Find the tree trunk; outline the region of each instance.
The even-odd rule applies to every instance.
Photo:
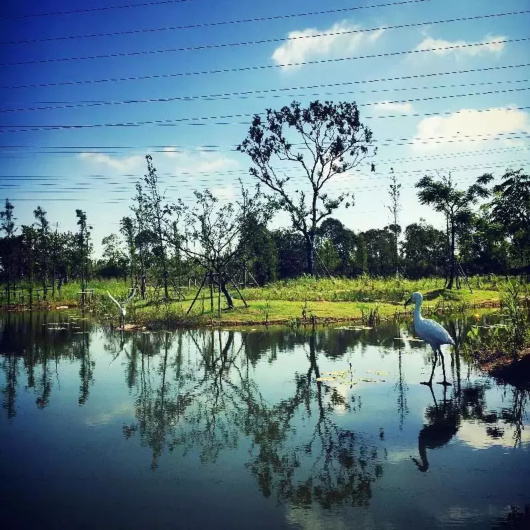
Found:
[[[10,288],[11,290],[11,281],[10,283],[11,275],[11,267],[9,264],[7,267],[7,302],[8,306],[10,305],[11,297]]]
[[[306,237],[306,241],[307,263],[307,271],[309,275],[314,276],[314,267],[315,253],[314,255],[315,237],[314,232],[310,232]]]
[[[218,275],[220,288],[224,295],[226,299],[229,309],[233,309],[234,307],[233,301],[226,287],[226,281],[223,275],[221,274]]]
[[[455,275],[455,228],[454,219],[451,222],[451,236],[450,259],[450,269],[448,282],[447,289],[452,289],[454,281]]]
[[[43,267],[42,287],[43,289],[43,300],[47,300],[47,264],[45,260]]]

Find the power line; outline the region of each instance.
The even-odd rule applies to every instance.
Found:
[[[509,154],[520,151],[527,151],[529,148],[521,147],[512,147],[508,148],[502,148],[459,152],[448,154],[414,157],[387,159],[374,159],[375,166],[385,165],[389,165],[393,166],[411,163],[415,164],[422,161],[437,161],[441,159],[453,158],[462,158],[471,157]],[[248,169],[239,169],[235,170],[217,171],[213,173],[206,171],[185,172],[181,174],[191,174],[203,176],[214,175],[231,175],[244,174],[248,173]],[[86,148],[82,151],[24,151],[24,155],[30,155],[34,154],[45,155],[68,154],[68,155],[83,154],[87,153]],[[47,176],[40,175],[23,176],[21,177],[39,179]],[[5,158],[31,158],[28,156],[20,157],[2,156],[5,152],[0,152],[0,157]],[[149,153],[164,153],[164,150],[150,150]],[[132,177],[135,175],[126,174],[122,174],[115,177]],[[97,178],[104,177],[104,175],[88,175]],[[113,152],[108,151],[103,154],[117,154],[117,151]],[[0,179],[5,178],[12,178],[6,175],[0,176]],[[280,170],[293,169],[288,167],[281,167]],[[168,176],[165,172],[160,174],[164,176]],[[17,147],[32,147],[30,146],[14,146]],[[100,150],[96,154],[102,154]]]
[[[118,9],[137,8],[142,7],[164,5],[184,3],[194,1],[192,0],[160,0],[153,2],[147,2],[136,4],[131,4],[110,6],[106,6],[72,10],[67,11],[40,13],[33,13],[3,17],[0,17],[0,20],[10,20],[50,16],[74,14],[102,11],[106,11]]]
[[[97,33],[73,36],[65,36],[37,39],[28,39],[17,41],[6,41],[0,42],[0,45],[10,45],[45,42],[52,41],[114,36],[165,31],[173,31],[217,26],[230,25],[285,19],[311,16],[342,13],[366,9],[396,6],[426,2],[431,0],[406,0],[394,2],[363,6],[357,6],[342,8],[300,13],[258,17],[244,19],[225,21],[199,23],[187,25],[131,30],[103,33]]]
[[[182,171],[177,174],[165,173],[160,174],[160,182],[164,183],[167,178],[176,179],[190,176],[195,177],[194,182],[205,183],[227,183],[227,177],[249,176],[248,169],[223,172],[219,171],[212,173],[196,171]],[[124,187],[126,183],[122,177],[126,177],[129,181],[142,179],[139,175],[113,175],[89,174],[87,175],[77,175],[77,178],[83,179],[81,186],[75,189],[98,189],[99,184],[95,187],[87,183],[86,179],[101,181],[112,180],[109,184],[118,185],[126,191],[132,189]],[[54,186],[50,182],[58,182],[70,179],[71,175],[4,175],[0,177],[9,181],[28,181],[33,182],[48,181],[40,186]],[[491,163],[464,166],[444,167],[443,170],[448,172],[482,168],[487,167],[505,167],[514,164],[522,164],[527,163],[526,158],[507,162]],[[306,180],[307,176],[303,172],[297,173],[293,172],[294,168],[275,168],[290,177],[291,181],[298,180]],[[403,175],[412,175],[420,173],[427,173],[435,171],[440,168],[429,167],[412,170],[397,170],[394,174]],[[378,173],[365,176],[365,180],[383,179],[388,177],[386,171],[384,174]],[[357,167],[350,171],[359,173],[364,170]],[[371,164],[361,164],[366,168]],[[286,169],[290,172],[285,173]],[[1,188],[6,185],[0,185]]]
[[[179,126],[180,124],[197,125],[193,122],[204,122],[210,120],[223,120],[241,118],[246,118],[265,115],[265,113],[240,113],[226,115],[202,117],[192,117],[158,120],[152,120],[116,123],[90,124],[45,125],[23,125],[24,128],[3,130],[0,130],[0,133],[9,133],[48,130],[73,130],[97,128],[118,127],[164,126]],[[429,113],[414,113],[387,115],[365,116],[364,119],[382,119],[406,117],[427,117],[434,116],[451,115],[469,112],[479,113],[492,112],[499,109],[492,108],[486,109],[464,109],[457,111],[431,112]],[[223,121],[210,123],[206,125],[247,125],[251,122],[244,122]],[[509,107],[504,110],[508,111],[517,111],[530,109],[526,106],[524,107]],[[13,125],[4,125],[0,124],[0,128],[4,128],[13,127]]]
[[[95,80],[66,81],[50,83],[40,83],[21,85],[2,86],[1,89],[42,88],[42,87],[63,86],[112,82],[132,81],[152,79],[162,79],[181,77],[250,71],[313,65],[318,64],[335,63],[354,60],[367,59],[434,52],[442,50],[451,50],[462,49],[500,44],[522,42],[530,40],[527,36],[522,38],[464,44],[426,49],[400,51],[349,57],[324,59],[308,61],[278,64],[254,65],[243,67],[237,67],[189,72],[180,72],[169,74],[161,74],[142,76],[135,76],[119,78],[111,78]]]
[[[80,202],[86,199],[80,197],[76,198],[72,197],[67,198],[53,197],[55,198],[35,197],[29,198],[25,197],[21,198],[11,197],[10,201],[14,202],[29,201],[37,202],[48,201]],[[377,190],[389,189],[387,184],[367,187],[363,186],[362,188],[346,188],[346,191],[357,193],[367,192]],[[100,203],[129,203],[133,200],[130,198],[116,198],[111,201],[96,201]],[[471,178],[462,178],[460,179],[453,179],[453,183],[463,184],[475,181],[477,179]],[[191,203],[196,204],[196,200],[191,197],[185,197],[180,199],[182,199],[184,203]],[[402,189],[414,189],[415,185],[402,184]],[[203,185],[202,189],[206,189],[207,187]],[[95,201],[91,200],[89,201],[92,203]],[[493,167],[491,166],[487,166],[486,168]],[[53,194],[57,192],[49,192]]]
[[[116,146],[47,146],[12,144],[0,145],[0,148],[8,149],[19,148],[33,148],[37,147],[41,148],[72,149],[82,149],[85,154],[87,149],[139,149],[152,151],[158,149],[163,149],[159,152],[171,153],[172,152],[177,154],[181,151],[198,154],[206,152],[217,152],[225,150],[236,151],[237,144],[229,145],[208,145],[196,146],[174,145],[154,145]],[[475,137],[485,138],[487,140],[503,140],[505,136],[514,138],[514,135],[530,135],[530,131],[521,131],[519,132],[494,133],[463,135],[424,137],[418,137],[423,141],[427,142],[435,140],[444,140],[457,138],[463,141],[468,141]],[[406,141],[410,138],[389,138],[381,140],[373,140],[376,142],[396,142]],[[292,146],[304,146],[304,144],[297,143],[293,143]],[[501,138],[493,138],[493,136],[498,136]],[[99,154],[98,151],[93,154]],[[518,136],[515,138],[522,138]]]
[[[11,109],[0,109],[0,113],[27,112],[46,110],[53,110],[116,105],[169,102],[186,102],[202,100],[215,100],[250,99],[249,95],[259,98],[265,98],[265,95],[254,95],[275,92],[267,96],[272,98],[287,97],[309,97],[325,95],[366,94],[394,92],[400,92],[412,90],[428,90],[475,86],[485,86],[503,84],[512,84],[530,82],[530,78],[521,80],[506,80],[446,85],[415,87],[397,87],[382,89],[360,90],[341,92],[322,92],[307,94],[289,94],[288,91],[294,90],[309,89],[317,87],[333,87],[349,85],[370,81],[359,81],[335,83],[300,87],[227,93],[230,97],[223,97],[226,95],[209,95],[183,96],[115,101],[103,101],[76,102],[40,107],[22,107]],[[464,96],[455,95],[446,97],[460,97]],[[372,105],[375,103],[367,103],[362,105]],[[424,98],[427,100],[437,98]],[[438,75],[445,75],[444,72]]]
[[[376,141],[380,146],[400,146],[422,144],[428,144],[455,143],[481,141],[517,140],[530,138],[530,131],[519,131],[521,132],[496,133],[469,135],[461,135],[429,137],[420,137],[415,139],[415,141],[408,141],[410,138],[387,139]],[[145,149],[154,152],[168,153],[167,146],[81,146],[68,147],[60,147],[58,148],[73,149],[83,149],[83,151],[65,151],[65,154],[102,154],[97,151],[87,153],[86,149]],[[236,146],[228,146],[212,145],[207,149],[197,148],[186,146],[171,146],[187,152],[189,155],[190,149],[196,149],[192,154],[219,152],[224,150],[233,151],[237,151]],[[33,146],[21,145],[5,145],[0,148],[30,148]],[[41,154],[56,154],[53,152],[44,152]],[[303,144],[293,144],[293,146],[303,146]],[[441,155],[432,155],[435,156],[443,156]]]
[[[296,41],[319,38],[332,37],[370,32],[417,27],[428,25],[439,25],[449,23],[469,21],[475,20],[518,15],[530,13],[530,10],[510,12],[495,14],[490,14],[431,21],[386,26],[364,29],[358,29],[296,36],[292,37],[282,37],[231,43],[218,43],[184,47],[153,50],[143,50],[131,52],[122,52],[85,56],[39,59],[8,63],[0,63],[0,66],[19,66],[23,65],[92,60],[111,58],[136,57],[138,56],[193,51],[207,50],[273,43]]]

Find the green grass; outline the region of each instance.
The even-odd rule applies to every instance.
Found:
[[[425,296],[424,312],[435,311],[447,313],[467,310],[486,302],[497,302],[500,298],[498,289],[504,283],[496,277],[472,279],[473,294],[467,289],[447,291],[443,289],[443,279],[404,280],[363,277],[352,279],[335,278],[331,279],[304,276],[295,280],[280,281],[260,288],[248,288],[241,291],[250,306],[246,309],[234,289],[229,287],[234,298],[235,308],[227,312],[223,296],[221,318],[217,313],[217,295],[214,296],[214,312],[210,310],[209,289],[204,289],[187,318],[185,315],[196,292],[196,288],[184,290],[184,301],[171,300],[167,303],[156,299],[151,293],[147,300],[136,299],[128,308],[127,322],[155,326],[166,326],[216,324],[230,324],[287,323],[302,319],[304,310],[308,322],[313,315],[317,320],[361,320],[376,309],[380,318],[391,318],[405,314],[404,302],[412,292],[419,291]],[[117,308],[107,295],[108,290],[117,300],[124,300],[128,295],[128,283],[120,280],[91,280],[87,288],[94,289],[95,296],[89,308],[103,320],[117,320]],[[61,296],[52,301],[52,307],[79,304],[80,285],[71,283],[64,286],[61,291]],[[164,294],[160,289],[159,296]]]

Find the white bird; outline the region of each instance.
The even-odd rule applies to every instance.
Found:
[[[135,290],[134,288],[131,294],[123,304],[121,304],[107,291],[108,296],[115,302],[118,307],[120,311],[120,327],[124,327],[124,322],[126,314],[126,306],[133,298],[135,294]]]
[[[450,385],[446,380],[444,357],[441,349],[441,345],[448,344],[455,346],[455,342],[445,328],[435,321],[428,319],[424,319],[421,315],[421,306],[423,298],[420,292],[414,292],[411,296],[405,303],[405,307],[410,303],[415,303],[414,316],[414,328],[418,337],[426,342],[432,347],[435,356],[431,375],[428,383],[421,383],[431,386],[434,372],[437,361],[438,354],[441,355],[444,380],[441,384]]]

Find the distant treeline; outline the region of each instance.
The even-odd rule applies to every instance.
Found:
[[[296,101],[278,111],[267,110],[266,117],[255,116],[246,138],[237,149],[251,158],[250,175],[258,185],[252,192],[241,183],[241,199],[231,204],[222,204],[208,191],[195,191],[195,204],[169,203],[162,192],[152,157],[147,155],[147,173],[137,184],[130,215],[120,220],[120,234],[111,234],[103,239],[103,255],[99,258],[94,258],[91,228],[86,212],[76,209],[78,231],[60,232],[40,206],[34,211],[35,223],[17,226],[14,208],[7,198],[0,217],[0,281],[5,287],[2,296],[10,302],[14,286],[24,286],[31,298],[46,299],[68,281],[79,281],[84,292],[91,277],[128,278],[144,298],[149,285],[160,291],[167,300],[171,289],[194,283],[215,285],[233,307],[226,285],[230,282],[235,285],[262,284],[280,279],[297,277],[303,273],[351,277],[366,274],[374,276],[402,275],[409,278],[444,275],[448,289],[464,274],[509,274],[530,270],[530,176],[521,170],[506,170],[501,183],[490,187],[493,175],[485,173],[466,189],[459,190],[451,175],[425,176],[416,183],[418,202],[442,214],[445,220],[445,230],[439,230],[421,219],[403,228],[399,223],[401,184],[391,168],[389,173],[388,206],[392,221],[385,228],[354,232],[337,219],[337,208],[354,206],[354,199],[350,192],[331,197],[326,189],[328,182],[340,175],[345,180],[352,169],[376,155],[371,131],[360,122],[356,103],[315,102],[303,109]],[[288,215],[291,227],[271,231],[269,222],[279,212]],[[279,161],[303,173],[293,174],[276,165]],[[290,143],[297,136],[302,144]],[[375,172],[375,163],[366,164]]]

